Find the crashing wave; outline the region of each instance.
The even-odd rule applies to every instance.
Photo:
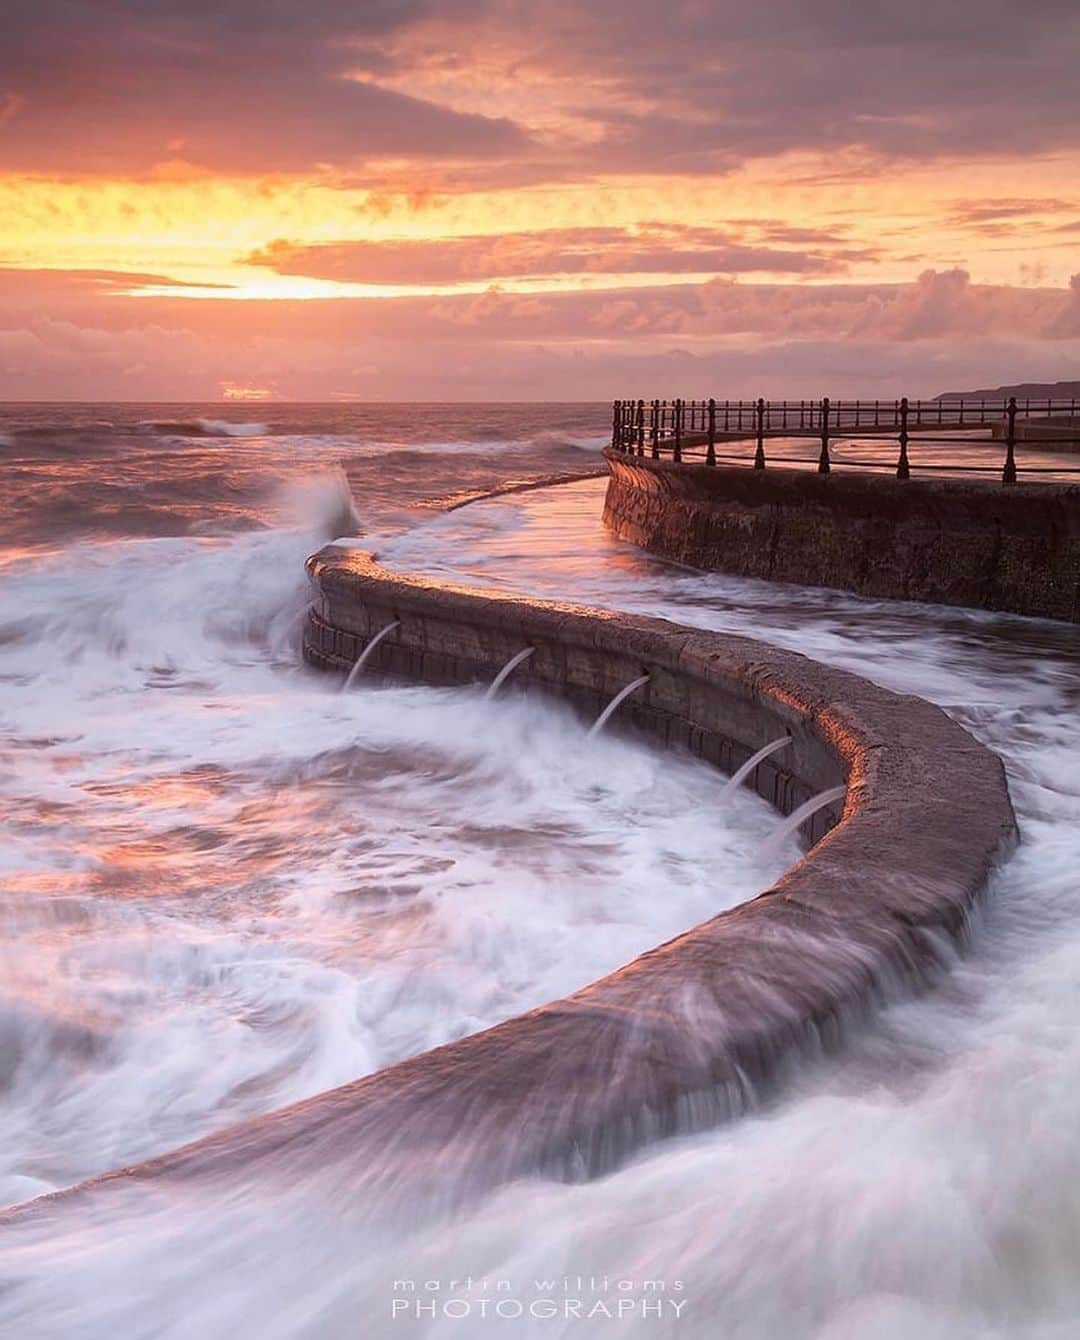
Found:
[[[139,425],[165,435],[207,437],[257,437],[266,435],[269,431],[266,424],[255,422],[240,422],[199,418],[190,420],[170,421],[149,421]]]

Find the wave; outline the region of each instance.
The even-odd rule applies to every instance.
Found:
[[[139,428],[173,436],[216,437],[256,437],[265,436],[269,431],[267,424],[256,422],[241,422],[200,418],[189,420],[154,420],[141,422]]]
[[[611,436],[609,432],[591,435],[576,435],[557,430],[544,430],[535,435],[533,445],[540,447],[566,447],[588,452],[600,452],[610,444]]]
[[[58,420],[53,422],[25,423],[6,428],[0,435],[0,440],[11,446],[23,441],[33,442],[42,439],[67,439],[71,440],[103,434],[128,435],[137,430],[129,425],[118,424],[104,419],[90,419],[72,418],[67,421]]]
[[[321,536],[353,535],[363,527],[345,471],[338,466],[301,481],[289,481],[279,488],[279,499],[289,515],[303,527]]]
[[[576,435],[560,430],[544,430],[531,435],[490,437],[481,435],[459,439],[440,437],[428,439],[358,439],[349,443],[350,453],[359,456],[374,456],[414,457],[466,455],[489,456],[494,452],[521,453],[549,450],[600,452],[610,443],[610,433],[595,435]],[[336,440],[341,441],[343,435],[338,434]]]

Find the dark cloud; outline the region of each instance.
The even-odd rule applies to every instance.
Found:
[[[72,172],[145,171],[164,160],[181,159],[225,172],[352,170],[388,160],[477,163],[490,184],[638,172],[724,172],[752,157],[802,149],[838,153],[853,148],[880,156],[1002,155],[1075,147],[1080,139],[1080,11],[1073,0],[914,0],[900,7],[855,5],[848,0],[711,0],[543,0],[371,0],[351,5],[329,0],[7,0],[0,15],[0,168]],[[479,68],[551,93],[552,106],[590,131],[584,138],[548,124],[540,135],[500,115],[498,77],[483,115],[440,105],[439,80],[472,75]],[[463,168],[466,185],[481,179]]]
[[[418,69],[453,77],[476,60],[525,81],[556,75],[578,79],[573,108],[592,129],[586,157],[593,171],[722,172],[752,157],[793,150],[840,151],[855,148],[886,156],[999,155],[1078,144],[1080,98],[1074,73],[1080,48],[1080,9],[1064,0],[951,0],[947,5],[918,0],[901,7],[856,5],[847,0],[771,0],[753,5],[737,0],[622,0],[582,4],[577,0],[547,0],[541,7],[508,0],[492,0],[481,8],[448,4],[401,37],[389,66],[406,84]]]
[[[134,0],[30,4],[13,0],[0,17],[0,170],[141,173],[175,159],[220,172],[292,172],[398,156],[424,159],[501,157],[526,150],[528,137],[506,118],[465,114],[352,78],[355,42],[384,36],[424,12],[423,3],[367,3],[357,6],[290,0],[206,3],[138,3]]]
[[[587,19],[568,16],[578,6],[557,2],[577,40],[560,42],[561,49],[581,54],[582,64],[617,78],[639,108],[643,99],[654,104],[632,124],[618,118],[609,123],[609,140],[623,160],[673,157],[702,164],[791,149],[839,149],[854,145],[894,155],[996,154],[1078,143],[1080,98],[1074,73],[1080,48],[1080,9],[1064,0],[954,0],[946,5],[917,0],[902,7],[855,5],[843,0],[772,0],[765,4],[673,2],[660,7],[649,0],[628,0],[604,12],[610,21],[593,23],[594,7],[584,7]],[[558,28],[550,4],[545,6],[545,25]]]
[[[307,245],[279,239],[245,258],[247,263],[267,266],[282,274],[373,284],[444,284],[569,274],[735,274],[739,273],[824,274],[843,269],[848,260],[873,254],[846,249],[836,253],[779,249],[737,241],[728,230],[655,223],[636,229],[605,227],[553,229],[479,236],[446,237],[427,240],[353,241]]]

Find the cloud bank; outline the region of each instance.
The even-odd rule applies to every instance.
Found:
[[[743,284],[724,281],[595,293],[515,294],[498,291],[431,298],[249,303],[118,297],[112,276],[97,277],[97,295],[88,294],[86,275],[50,276],[50,302],[38,303],[25,273],[0,270],[0,398],[135,399],[204,399],[217,397],[226,383],[267,387],[283,399],[328,399],[343,395],[380,399],[604,399],[619,394],[664,395],[929,395],[964,384],[1074,376],[1080,353],[1080,275],[1067,290],[974,285],[963,271],[925,272],[915,283],[892,285]]]

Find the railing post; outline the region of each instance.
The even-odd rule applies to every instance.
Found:
[[[821,449],[819,457],[818,472],[824,474],[830,473],[831,469],[829,454],[829,424],[830,402],[826,396],[821,402]]]
[[[716,442],[716,403],[714,398],[710,398],[708,402],[708,435],[706,461],[707,466],[715,466],[716,462],[715,446]]]
[[[618,399],[613,402],[612,431],[611,447],[616,450],[619,448],[620,428],[621,428],[620,419],[621,403]]]
[[[963,397],[959,401],[958,426],[963,426],[964,422],[964,411],[965,403]]]
[[[897,468],[897,478],[903,480],[910,479],[910,469],[908,457],[908,397],[902,397],[899,406],[899,419],[900,423],[899,440],[900,450]]]
[[[677,398],[674,402],[674,409],[673,430],[674,434],[673,445],[673,460],[681,463],[682,455],[682,418],[684,401]]]
[[[1007,427],[1006,436],[1006,457],[1002,479],[1004,484],[1015,484],[1017,480],[1017,471],[1015,459],[1016,425],[1017,408],[1015,397],[1009,397],[1006,414]]]
[[[764,449],[765,414],[765,399],[759,397],[756,403],[756,448],[754,462],[754,470],[762,470],[766,468],[766,461]]]
[[[659,441],[660,429],[660,403],[658,399],[654,399],[651,404],[650,438],[651,442],[651,455],[654,460],[660,457]]]
[[[637,453],[640,457],[644,455],[644,439],[645,435],[644,422],[644,400],[640,398],[637,403],[636,422]]]

